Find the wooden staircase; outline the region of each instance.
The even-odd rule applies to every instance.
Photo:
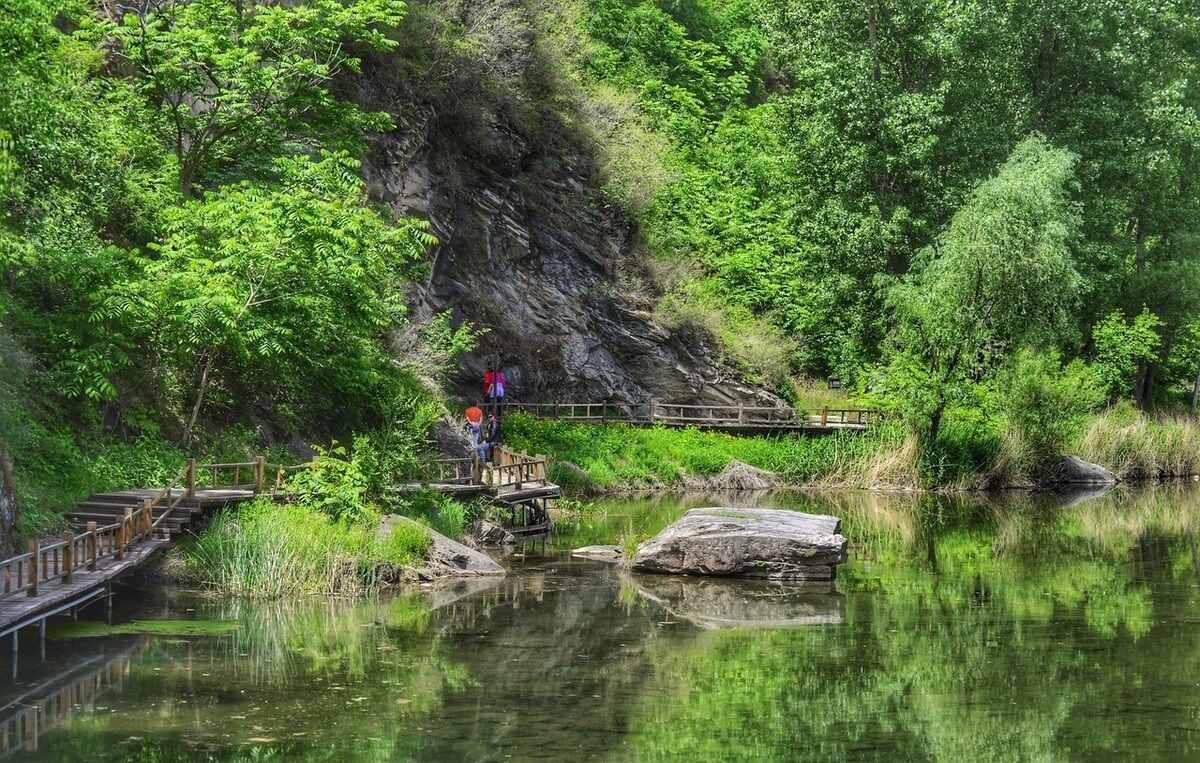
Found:
[[[93,495],[76,506],[66,517],[74,529],[84,530],[90,521],[101,526],[119,521],[125,514],[126,509],[139,510],[146,499],[152,499],[159,491],[147,490],[126,490],[100,493]],[[181,534],[204,514],[204,502],[197,496],[185,497],[171,510],[165,505],[152,506],[152,519],[158,520],[165,514],[170,514],[161,520],[159,528],[172,538]]]

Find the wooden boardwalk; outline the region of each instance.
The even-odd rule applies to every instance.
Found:
[[[504,528],[517,537],[534,537],[548,535],[552,529],[548,511],[550,501],[561,496],[561,487],[549,480],[547,473],[549,458],[538,455],[532,456],[500,446],[494,449],[491,462],[485,463],[473,458],[440,459],[430,462],[422,478],[398,485],[395,490],[399,493],[430,491],[466,499],[484,497],[507,511],[509,521]]]
[[[66,515],[74,528],[56,542],[30,543],[26,552],[0,561],[0,638],[10,635],[14,672],[17,665],[20,630],[37,626],[44,640],[46,619],[72,613],[103,598],[111,602],[112,586],[115,580],[144,565],[196,520],[222,507],[262,495],[276,495],[285,472],[297,467],[279,468],[274,488],[267,485],[267,463],[259,457],[252,462],[199,465],[190,458],[178,476],[163,488],[116,491],[91,496]]]
[[[824,408],[808,411],[787,407],[766,406],[677,404],[651,400],[645,403],[574,402],[548,403],[506,402],[500,406],[501,413],[518,412],[541,418],[558,419],[584,423],[623,423],[635,425],[723,430],[748,433],[788,432],[807,433],[825,433],[844,430],[864,431],[884,418],[882,412],[874,409],[844,409]]]

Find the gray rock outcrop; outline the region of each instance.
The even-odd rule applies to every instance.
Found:
[[[449,310],[454,318],[488,330],[476,350],[463,356],[448,383],[463,399],[479,399],[481,376],[490,358],[498,356],[508,380],[508,399],[643,402],[650,398],[718,404],[776,404],[776,397],[742,380],[740,372],[723,361],[720,348],[710,332],[692,325],[668,326],[654,317],[658,289],[636,252],[634,225],[612,200],[604,196],[594,142],[566,121],[560,111],[533,107],[538,100],[525,90],[540,72],[535,29],[521,25],[519,3],[512,3],[512,30],[497,44],[488,61],[453,60],[460,53],[441,49],[433,57],[455,62],[442,74],[456,81],[414,76],[398,54],[365,58],[363,72],[351,84],[361,105],[393,115],[397,128],[374,138],[363,171],[371,196],[397,213],[427,219],[437,240],[429,278],[415,288],[411,301],[415,321]],[[467,2],[461,8],[462,22],[489,14],[486,4]]]
[[[647,572],[814,581],[833,581],[836,566],[846,560],[847,540],[837,532],[841,523],[837,518],[776,509],[720,508],[699,508],[690,511],[655,537],[639,546],[632,565],[634,569]]]
[[[433,539],[425,561],[416,571],[417,578],[432,579],[455,576],[469,576],[506,575],[505,568],[483,553],[451,539],[429,528],[426,528]],[[382,518],[378,531],[379,537],[386,538],[398,524],[419,525],[411,519],[400,515],[387,515]]]
[[[1117,477],[1105,467],[1089,462],[1075,456],[1066,456],[1051,469],[1046,479],[1049,484],[1092,485],[1112,485],[1118,482]]]
[[[707,490],[716,491],[758,491],[769,490],[780,485],[779,476],[772,472],[755,467],[734,459],[719,473],[705,477],[688,477],[684,479],[685,489],[699,491]]]

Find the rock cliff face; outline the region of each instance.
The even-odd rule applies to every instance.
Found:
[[[530,34],[512,36],[502,45],[506,78],[490,90],[510,88],[506,96],[472,96],[472,83],[444,85],[441,97],[420,92],[411,72],[385,59],[368,62],[358,83],[361,102],[392,113],[400,127],[376,139],[364,169],[371,194],[397,212],[427,218],[441,243],[435,252],[431,277],[413,293],[413,312],[418,319],[443,310],[490,330],[452,382],[463,398],[477,398],[483,369],[491,356],[499,357],[508,379],[510,400],[642,401],[651,398],[719,403],[771,399],[720,361],[719,349],[712,337],[700,329],[669,329],[652,319],[653,298],[635,296],[627,281],[616,274],[636,268],[631,251],[634,235],[629,221],[597,192],[598,176],[586,142],[527,92],[532,71],[539,66]],[[470,27],[474,2],[461,11]],[[502,4],[510,11],[520,11],[520,3]],[[456,71],[470,68],[459,60]]]

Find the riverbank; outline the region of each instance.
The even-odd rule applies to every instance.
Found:
[[[889,420],[865,432],[840,432],[817,436],[791,435],[741,436],[709,431],[611,424],[580,424],[513,414],[505,420],[506,441],[517,450],[546,455],[552,459],[551,478],[574,496],[648,492],[667,490],[808,487],[846,487],[893,491],[971,491],[1035,486],[1038,468],[1030,467],[1022,444],[1007,432],[1003,420],[973,412],[949,416],[936,443],[925,447],[896,420]],[[1200,472],[1200,423],[1184,416],[1153,417],[1120,405],[1083,420],[1066,438],[1062,450],[1105,467],[1123,481],[1137,482],[1189,477]]]
[[[612,566],[571,558],[568,549],[592,540],[611,543],[630,527],[651,534],[712,496],[597,500],[594,524],[572,529],[505,561],[511,574],[361,598],[312,596],[270,601],[159,589],[117,599],[113,623],[126,630],[151,620],[223,632],[139,633],[52,642],[50,662],[37,660],[34,642],[23,643],[18,674],[0,689],[0,702],[26,694],[17,708],[37,716],[38,760],[183,761],[195,758],[340,761],[534,759],[550,750],[570,750],[579,761],[716,759],[813,760],[853,758],[1040,759],[1064,750],[1083,758],[1189,759],[1196,746],[1185,728],[1200,706],[1194,688],[1200,672],[1185,656],[1200,639],[1193,621],[1197,574],[1193,530],[1200,519],[1200,495],[1188,485],[1171,485],[1069,504],[1050,496],[886,494],[858,491],[763,496],[762,504],[838,516],[853,547],[832,595],[791,595],[783,585],[614,573]],[[87,699],[48,704],[32,689],[58,692],[62,684],[48,682],[69,667]],[[67,717],[36,709],[64,707]],[[0,676],[10,674],[3,649]]]

